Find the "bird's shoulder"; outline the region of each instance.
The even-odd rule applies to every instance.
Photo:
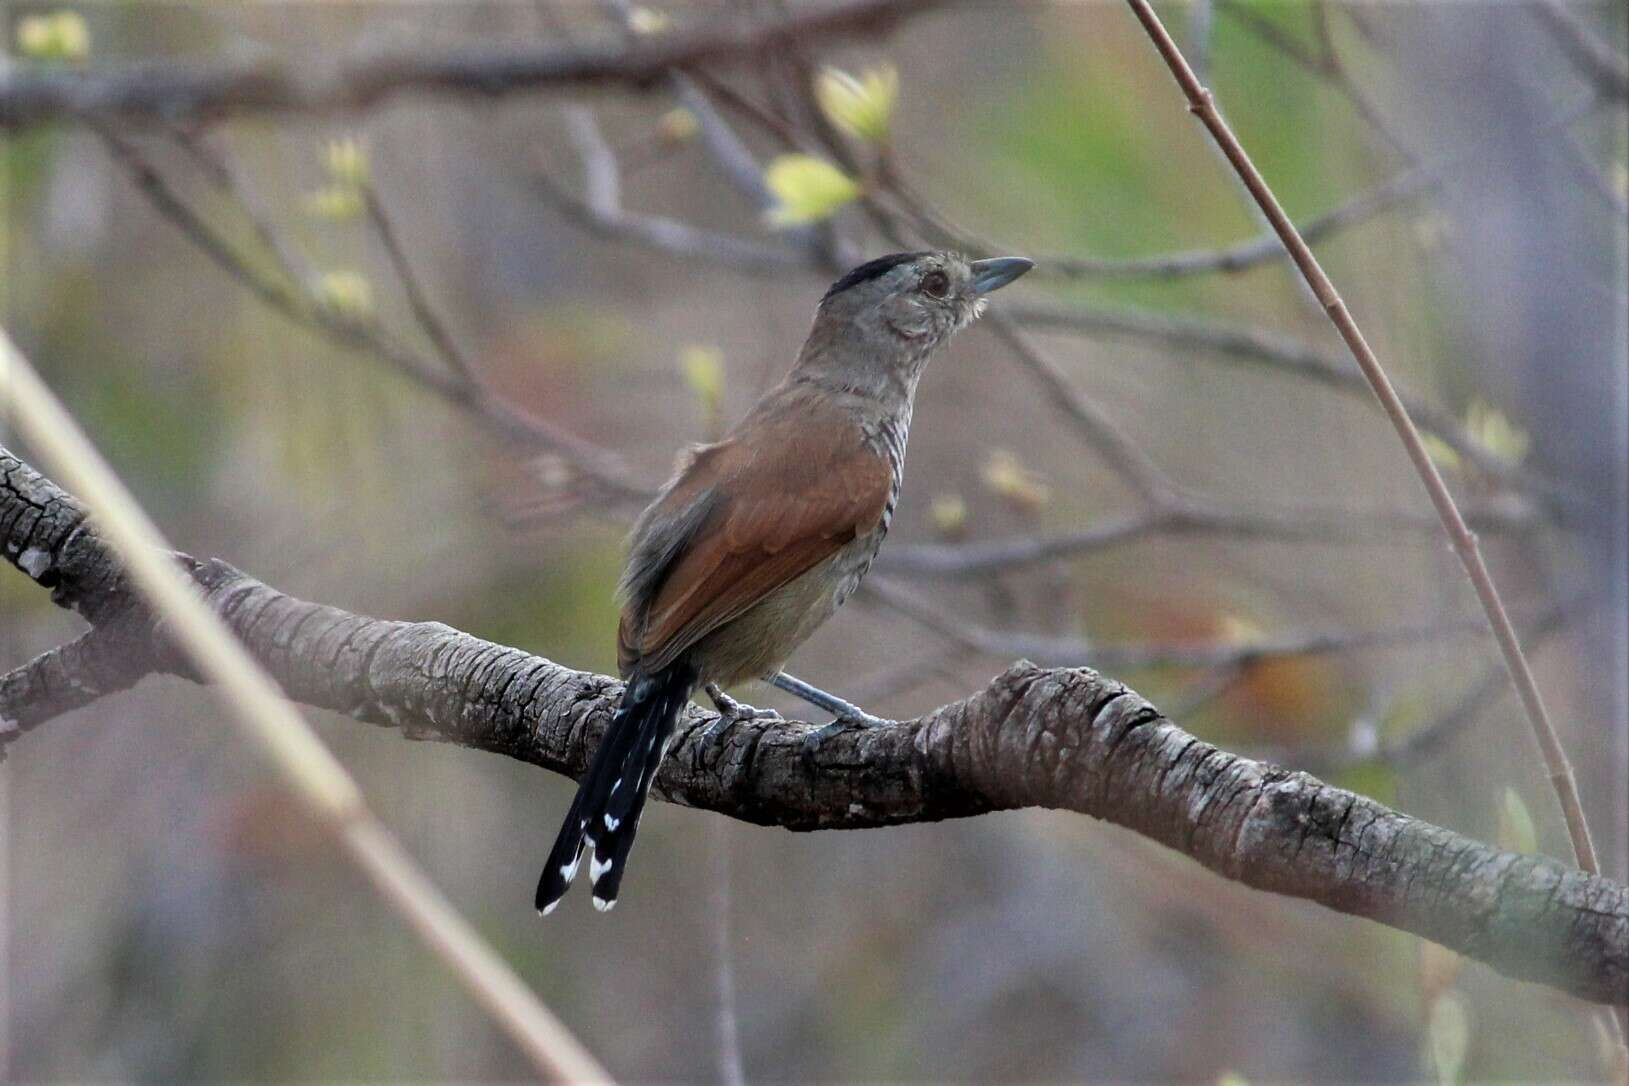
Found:
[[[895,478],[887,458],[877,450],[860,417],[812,397],[768,397],[721,442],[689,449],[650,518],[650,538],[664,537],[661,567],[642,579],[643,592],[626,596],[624,647],[639,656],[670,657],[882,524]],[[675,547],[675,527],[683,525],[683,542]]]
[[[893,472],[872,426],[861,412],[805,386],[784,385],[763,399],[722,441],[691,446],[681,452],[660,503],[676,508],[711,493],[715,502],[728,507],[726,520],[738,521],[758,507],[803,511],[808,518],[841,520],[846,515],[862,516],[874,507],[878,515],[887,498]]]

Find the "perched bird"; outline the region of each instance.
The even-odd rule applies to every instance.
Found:
[[[888,528],[900,488],[914,395],[923,367],[935,349],[982,312],[988,294],[1030,270],[1033,262],[1013,257],[970,261],[950,251],[891,254],[861,265],[837,280],[819,302],[811,332],[787,378],[764,396],[722,441],[690,449],[672,479],[637,520],[620,586],[619,669],[627,681],[622,701],[578,788],[540,879],[535,904],[545,915],[558,904],[586,858],[596,909],[613,907],[646,798],[692,691],[703,685],[721,710],[720,726],[754,712],[724,696],[721,686],[763,678],[837,715],[816,739],[847,726],[880,723],[852,705],[780,672],[788,656],[851,595],[872,563]]]

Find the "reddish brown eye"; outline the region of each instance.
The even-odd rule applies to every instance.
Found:
[[[945,298],[949,288],[949,280],[947,275],[942,271],[935,270],[928,273],[923,279],[921,285],[921,290],[932,298]]]

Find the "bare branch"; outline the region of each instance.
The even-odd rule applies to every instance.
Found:
[[[150,653],[131,654],[127,646],[136,636],[122,627],[123,620],[110,620],[107,625],[94,627],[76,639],[52,649],[0,677],[0,759],[7,746],[39,724],[135,685],[142,678],[158,669]]]
[[[644,90],[659,83],[670,70],[758,55],[810,40],[875,33],[938,4],[942,0],[840,0],[836,3],[808,4],[774,17],[736,11],[691,28],[642,38],[632,44],[608,43],[562,49],[492,46],[434,53],[373,53],[293,64],[258,59],[216,64],[165,63],[102,67],[79,71],[8,64],[0,67],[0,129],[16,129],[53,120],[110,117],[170,123],[273,112],[320,114],[366,109],[404,92],[486,98],[551,88],[615,85]]]
[[[1025,534],[965,542],[894,545],[879,560],[884,571],[919,576],[955,576],[982,575],[1113,548],[1151,535],[1182,536],[1212,536],[1349,545],[1397,543],[1404,537],[1438,537],[1440,524],[1433,515],[1386,509],[1253,508],[1218,508],[1178,499],[1132,515],[1108,519],[1079,530],[1054,534]],[[1492,504],[1466,510],[1467,521],[1479,531],[1516,533],[1536,530],[1544,523],[1531,509]]]
[[[449,368],[467,382],[478,383],[473,365],[433,306],[408,257],[392,220],[374,184],[370,181],[362,186],[362,201],[369,221],[384,248],[416,322]]]
[[[1558,0],[1535,0],[1531,7],[1575,66],[1603,93],[1629,102],[1629,61],[1592,30],[1578,14],[1577,5]]]
[[[1174,497],[1175,487],[1163,471],[1135,444],[1123,435],[1108,416],[1074,387],[1055,364],[1028,340],[1018,328],[1014,317],[1006,310],[992,313],[985,318],[999,339],[1008,346],[1023,367],[1042,382],[1053,402],[1057,404],[1110,466],[1122,476],[1144,500],[1154,504]]]
[[[1361,371],[1353,368],[1340,357],[1278,332],[1205,320],[1123,308],[1111,309],[1054,303],[1009,302],[1002,311],[1007,318],[1033,329],[1053,330],[1090,335],[1122,336],[1180,349],[1204,350],[1222,359],[1274,369],[1367,397],[1371,391]],[[1467,434],[1461,422],[1443,409],[1401,392],[1404,404],[1424,427],[1477,467],[1488,478],[1555,502],[1570,500],[1554,482],[1540,479],[1496,456]]]
[[[181,197],[136,144],[99,122],[96,127],[113,157],[160,215],[173,223],[192,244],[271,309],[344,348],[369,353],[474,418],[500,437],[547,449],[558,456],[611,501],[626,503],[642,500],[649,492],[630,477],[618,456],[498,398],[457,372],[446,373],[370,322],[356,319],[322,305],[310,295],[307,284],[290,282],[259,269],[232,246]],[[270,245],[282,268],[294,267],[293,252],[277,240]],[[277,238],[266,219],[250,206],[249,214],[258,224],[256,231]],[[230,172],[216,175],[230,184]]]
[[[1284,248],[1275,234],[1268,233],[1249,241],[1215,249],[1196,249],[1146,257],[1120,258],[1049,257],[1039,260],[1038,269],[1073,278],[1139,277],[1157,279],[1169,279],[1215,273],[1234,273],[1285,258]],[[1298,227],[1309,244],[1320,242],[1349,228],[1365,223],[1427,191],[1437,182],[1437,173],[1423,168],[1406,170],[1328,211],[1308,219]]]
[[[1438,643],[1485,633],[1485,621],[1478,616],[1417,621],[1374,630],[1322,630],[1266,636],[1240,643],[1094,643],[1085,639],[989,628],[945,610],[919,594],[879,577],[868,580],[860,590],[959,646],[997,658],[1024,657],[1044,666],[1088,666],[1115,671],[1132,671],[1166,667],[1217,669],[1235,669],[1277,658],[1296,658],[1392,647],[1427,641]],[[1569,607],[1555,606],[1539,622],[1553,621]]]
[[[977,694],[912,721],[839,735],[805,758],[802,741],[814,725],[762,719],[732,724],[717,747],[700,738],[716,715],[691,707],[655,788],[661,798],[755,823],[799,830],[858,828],[963,817],[1022,807],[1062,808],[1115,822],[1182,852],[1226,878],[1308,900],[1430,938],[1517,978],[1545,983],[1592,1001],[1629,1003],[1629,887],[1540,858],[1503,853],[1303,775],[1230,754],[1185,733],[1125,686],[1084,669],[1045,670],[1023,662]],[[380,621],[291,598],[218,561],[191,566],[204,598],[295,698],[367,721],[498,753],[574,776],[583,771],[620,698],[620,683],[468,636],[441,624]],[[69,497],[8,454],[0,453],[0,553],[32,553],[31,567],[56,581],[58,602],[84,607],[118,577],[109,554]]]
[[[613,150],[605,140],[589,109],[571,106],[565,110],[568,135],[583,162],[585,196],[579,199],[542,172],[533,177],[540,191],[564,214],[597,236],[627,242],[685,257],[699,257],[743,271],[787,270],[808,267],[809,255],[789,246],[706,230],[671,218],[624,210],[620,195],[620,173]]]

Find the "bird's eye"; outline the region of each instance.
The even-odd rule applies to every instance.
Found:
[[[921,288],[924,293],[934,298],[945,298],[949,288],[949,278],[943,271],[935,270],[925,275],[921,283]]]

